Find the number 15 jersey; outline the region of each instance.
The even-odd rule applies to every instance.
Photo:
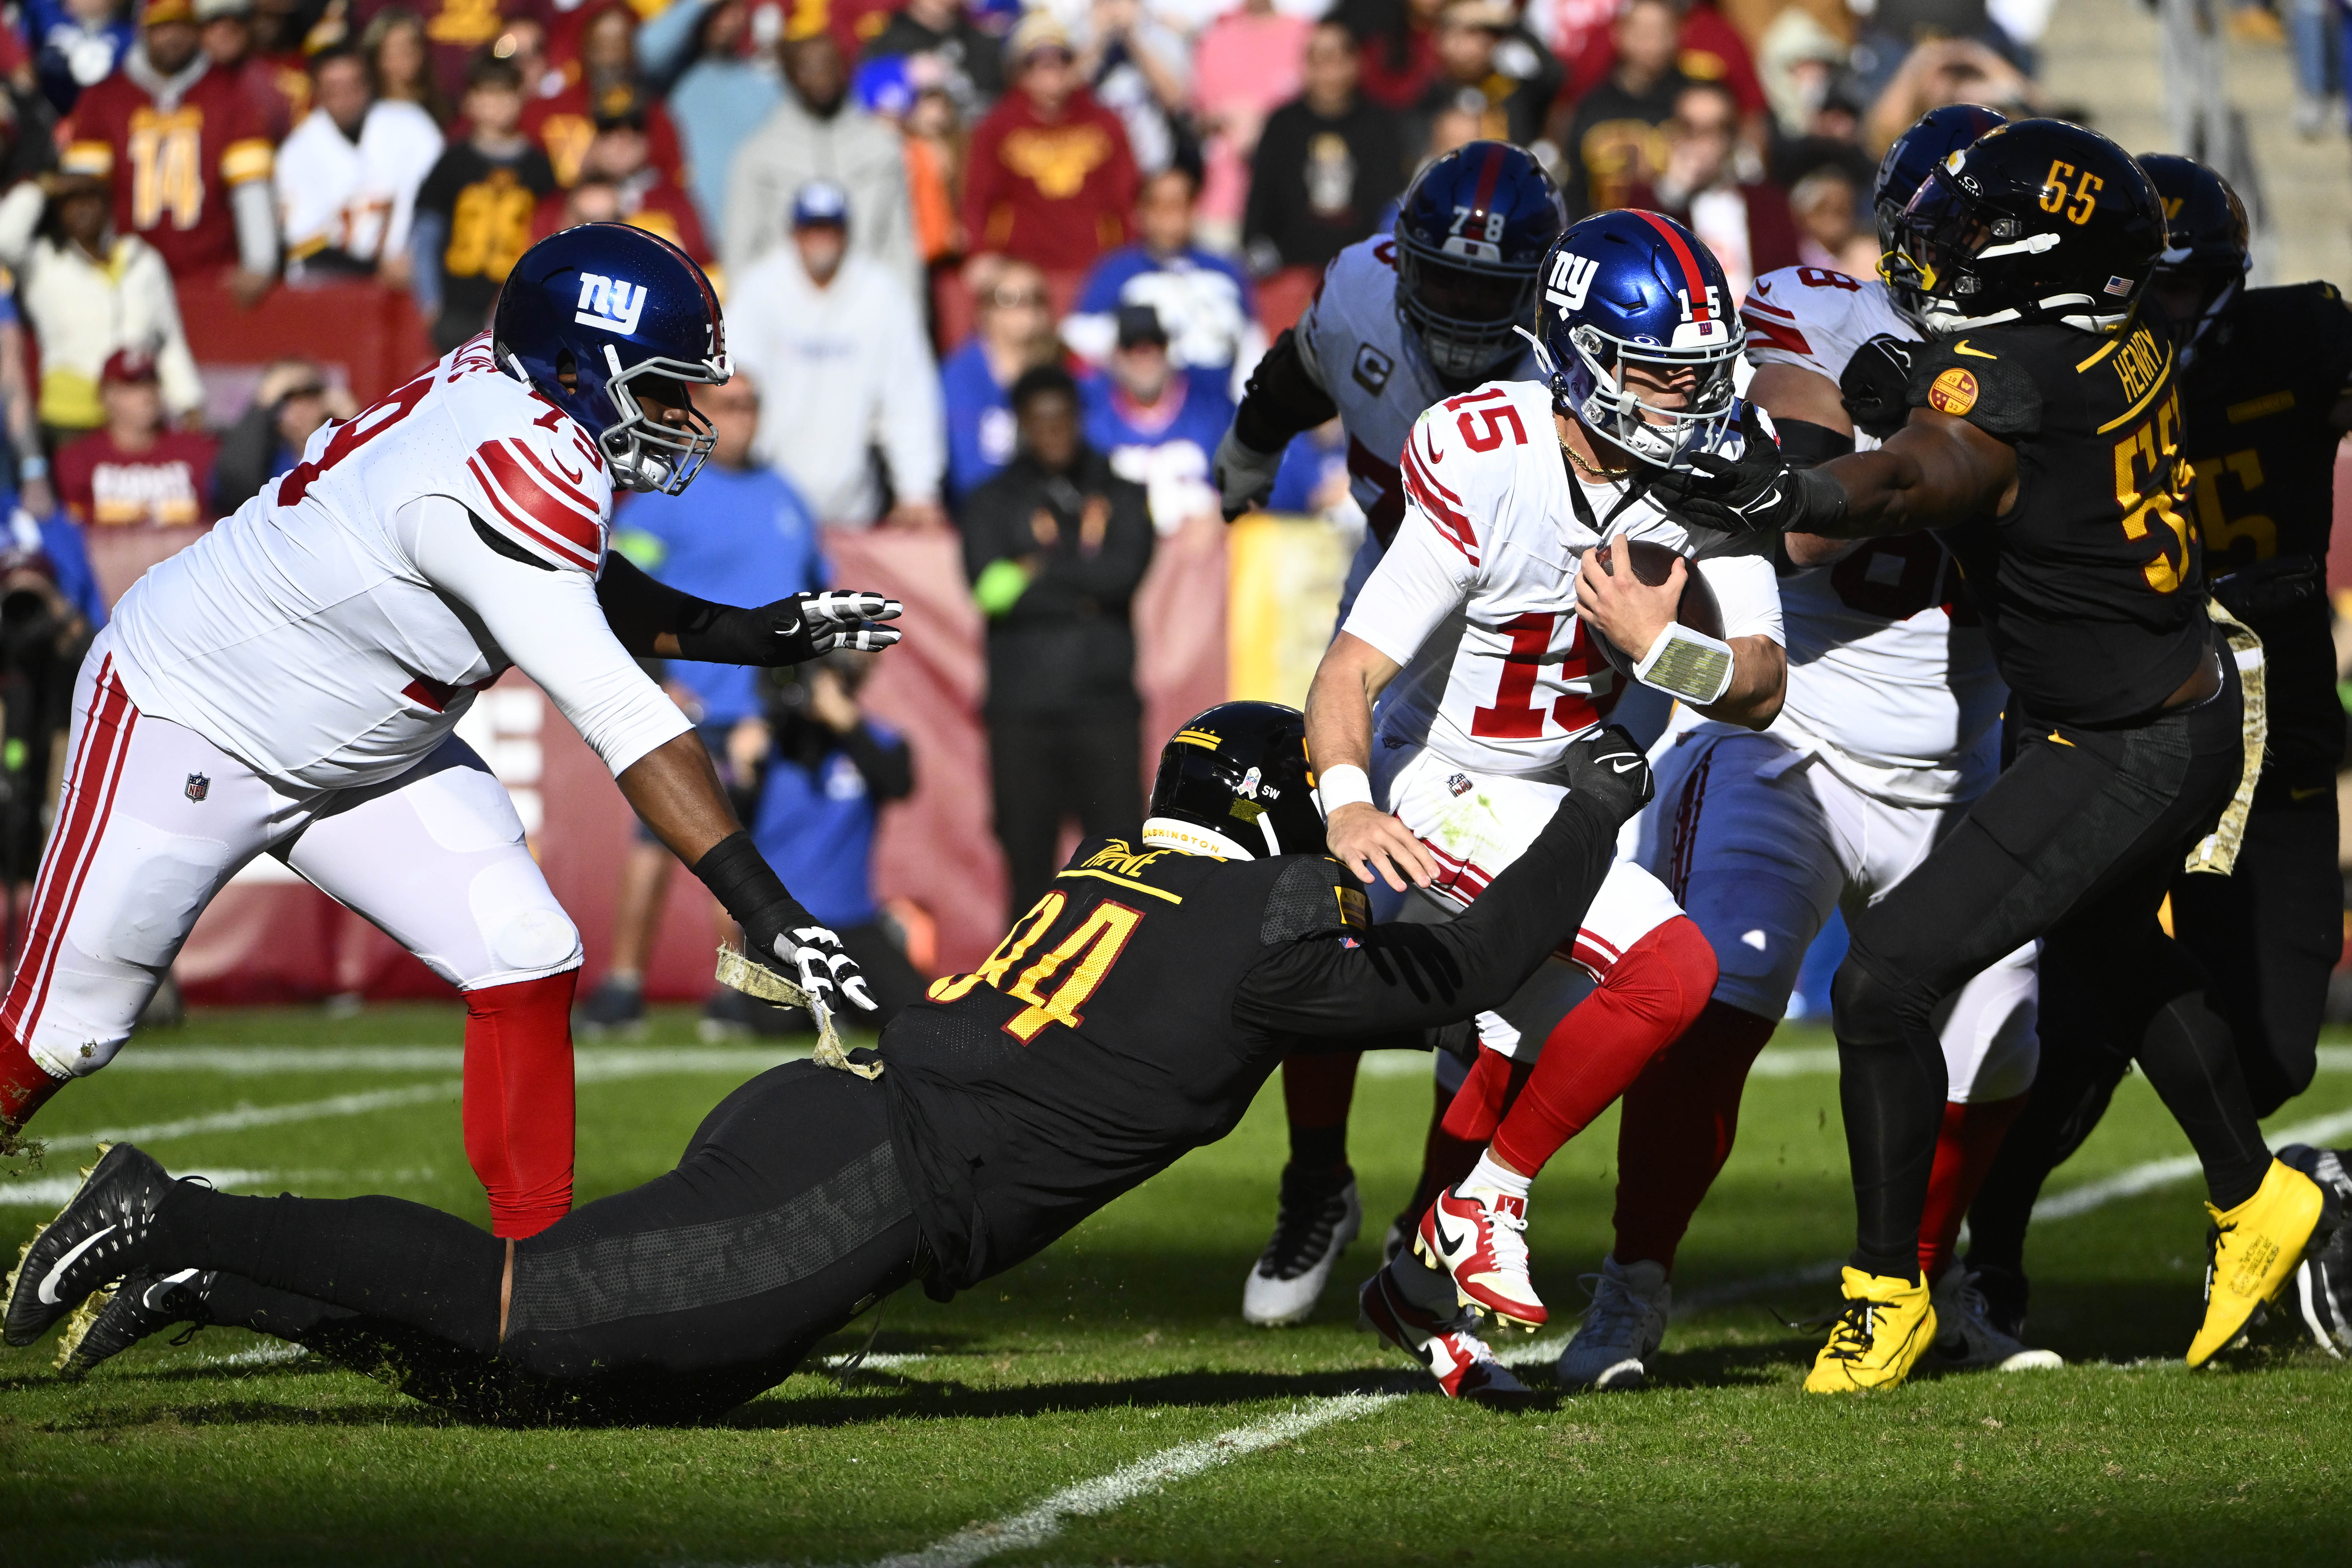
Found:
[[[1574,575],[1582,553],[1607,535],[1658,542],[1692,560],[1717,596],[1727,637],[1781,637],[1780,603],[1772,568],[1752,541],[1685,523],[1641,499],[1626,502],[1626,485],[1575,479],[1553,425],[1551,392],[1540,382],[1496,382],[1427,409],[1414,425],[1402,458],[1407,506],[1395,542],[1366,584],[1342,628],[1403,667],[1378,705],[1377,744],[1391,749],[1423,743],[1464,769],[1513,777],[1548,776],[1571,742],[1605,720],[1620,694],[1619,679],[1576,612]]]

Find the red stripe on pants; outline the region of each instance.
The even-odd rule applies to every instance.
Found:
[[[1961,1222],[1990,1172],[2007,1131],[2023,1109],[2031,1095],[2023,1094],[1993,1102],[1946,1102],[1920,1226],[1920,1260],[1924,1279],[1932,1287],[1953,1256]]]
[[[30,935],[0,1013],[0,1032],[15,1041],[30,1042],[47,991],[56,955],[120,787],[121,771],[138,714],[112,671],[110,658],[101,665],[70,780],[71,805],[47,849],[33,896]]]

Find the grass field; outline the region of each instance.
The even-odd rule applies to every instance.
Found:
[[[2179,1359],[2195,1325],[2203,1220],[2181,1139],[2136,1078],[2093,1142],[2053,1186],[2079,1212],[2036,1227],[2034,1338],[2070,1358],[2065,1372],[1924,1382],[1870,1400],[1803,1400],[1797,1386],[1820,1334],[1780,1326],[1829,1304],[1829,1261],[1851,1245],[1851,1204],[1826,1037],[1790,1027],[1751,1085],[1739,1149],[1686,1244],[1661,1383],[1638,1394],[1550,1398],[1517,1415],[1449,1405],[1353,1325],[1352,1286],[1377,1262],[1378,1228],[1409,1189],[1429,1097],[1420,1076],[1366,1076],[1352,1142],[1369,1220],[1315,1323],[1269,1333],[1238,1321],[1238,1286],[1265,1233],[1283,1145],[1278,1092],[1264,1095],[1239,1132],[1108,1209],[1044,1256],[945,1307],[908,1291],[885,1307],[872,1359],[847,1384],[814,1367],[710,1428],[548,1433],[476,1428],[251,1336],[213,1329],[182,1348],[153,1342],[74,1385],[49,1377],[50,1344],[0,1353],[0,1563],[2295,1563],[2345,1559],[2352,1530],[2352,1374],[2275,1322],[2222,1371],[2188,1374]],[[458,1140],[456,1009],[384,1008],[337,1024],[298,1011],[201,1013],[184,1029],[143,1039],[43,1113],[48,1165],[0,1179],[0,1226],[12,1247],[61,1200],[91,1132],[129,1131],[169,1164],[246,1191],[387,1192],[485,1216]],[[642,1042],[583,1050],[579,1166],[583,1200],[667,1170],[702,1112],[774,1053],[693,1047],[686,1017],[669,1016]],[[1606,1244],[1614,1120],[1565,1150],[1538,1185],[1532,1229],[1539,1288],[1565,1321]],[[2315,1089],[2274,1122],[2352,1142],[2352,1050],[2336,1047]],[[1546,1389],[1555,1338],[1515,1343]],[[871,1318],[826,1350],[864,1344]]]

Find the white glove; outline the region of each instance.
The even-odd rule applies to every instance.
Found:
[[[870,1015],[877,1011],[858,965],[843,951],[838,936],[828,928],[813,925],[781,932],[772,939],[772,952],[794,972],[812,1012],[830,1015],[836,994],[859,1012]]]
[[[802,597],[799,604],[814,650],[819,656],[841,647],[863,652],[878,650],[897,643],[903,635],[899,630],[864,624],[895,619],[904,612],[902,603],[873,591],[827,591]]]
[[[1260,505],[1270,492],[1282,460],[1283,453],[1261,454],[1241,443],[1230,426],[1219,444],[1213,463],[1213,476],[1220,495],[1223,515],[1228,522]]]

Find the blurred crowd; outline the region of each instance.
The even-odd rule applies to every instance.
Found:
[[[1037,799],[1036,822],[999,822],[1018,888],[1033,879],[1062,812],[1133,826],[1137,702],[1126,607],[1159,542],[1217,521],[1209,461],[1253,364],[1343,247],[1380,233],[1421,163],[1478,137],[1516,141],[1551,168],[1574,215],[1630,204],[1674,213],[1708,242],[1741,290],[1754,275],[1791,263],[1866,274],[1877,261],[1867,193],[1884,145],[1931,106],[1977,100],[2012,113],[2049,109],[2034,74],[2051,0],[14,0],[0,17],[0,420],[17,518],[8,571],[58,615],[94,626],[136,574],[249,498],[352,402],[329,351],[268,365],[229,423],[189,347],[183,312],[249,308],[278,289],[359,283],[407,295],[437,352],[482,329],[509,267],[536,237],[589,219],[632,222],[683,246],[719,283],[742,387],[729,407],[743,436],[685,499],[624,502],[619,545],[650,562],[701,519],[747,550],[778,538],[776,582],[820,577],[824,529],[961,529],[976,603],[992,626],[989,721],[1026,742],[998,757],[999,785]],[[2232,30],[2292,42],[2313,132],[2344,113],[2341,0],[2283,0],[2231,12]],[[1300,438],[1276,502],[1349,525],[1344,442],[1331,430]],[[744,689],[688,693],[719,733],[773,701]],[[811,751],[813,790],[849,790]]]

